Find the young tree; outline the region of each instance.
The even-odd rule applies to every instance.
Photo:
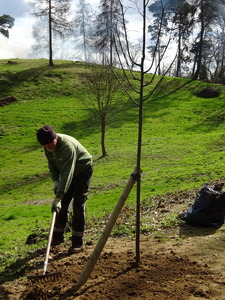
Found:
[[[7,15],[3,14],[5,15],[0,16],[0,33],[6,37],[9,38],[9,29],[11,29],[14,25],[14,23],[15,19],[9,15]]]
[[[112,108],[116,106],[116,104],[119,100],[121,101],[122,94],[121,88],[113,73],[111,71],[107,66],[94,65],[88,67],[86,72],[82,78],[82,82],[83,86],[81,91],[77,90],[79,97],[83,103],[92,113],[94,118],[97,117],[100,122],[101,130],[101,143],[102,157],[105,157],[107,155],[105,139],[106,133],[106,127],[108,120],[109,115]],[[85,93],[82,92],[85,88]],[[87,94],[86,98],[83,97]]]
[[[157,79],[156,76],[158,69],[154,62],[156,58],[156,51],[153,52],[152,60],[150,62],[146,56],[147,28],[147,8],[149,4],[149,0],[141,0],[141,7],[138,6],[138,2],[134,1],[130,1],[130,3],[135,4],[137,10],[140,14],[140,17],[142,21],[142,34],[141,53],[141,57],[134,61],[130,51],[130,45],[127,28],[125,20],[125,9],[121,2],[120,2],[123,19],[123,28],[126,42],[126,46],[125,48],[118,37],[115,44],[121,68],[129,90],[124,85],[120,80],[120,82],[127,94],[139,109],[138,125],[137,150],[136,162],[137,176],[136,206],[136,263],[140,263],[140,210],[141,188],[141,168],[142,146],[143,122],[143,114],[144,102],[151,98],[152,95],[175,60],[176,56],[172,57],[167,68],[164,73],[161,79]],[[160,34],[161,32],[160,27],[165,17],[164,14],[165,11],[162,6],[161,19],[159,23],[159,28],[157,28],[158,36],[155,40],[156,41],[155,50],[159,45]],[[161,63],[169,47],[170,39],[168,39],[163,51],[160,56],[160,61],[158,61],[158,65]],[[134,67],[140,71],[135,73],[131,68],[131,64],[136,66]],[[152,72],[153,76],[149,76],[150,72]],[[130,80],[131,77],[133,81]]]
[[[29,0],[29,2],[33,8],[33,15],[38,18],[42,17],[43,18],[47,18],[48,22],[49,48],[49,66],[54,66],[53,59],[53,32],[62,38],[69,32],[71,32],[73,27],[73,22],[68,20],[68,16],[70,9],[70,4],[71,0],[38,0],[40,1],[33,0]]]

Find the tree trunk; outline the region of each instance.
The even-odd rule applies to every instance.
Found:
[[[201,26],[200,37],[198,49],[197,58],[197,66],[196,71],[193,77],[193,80],[197,80],[198,79],[201,68],[202,62],[202,58],[203,42],[203,38],[205,29],[204,22],[204,9],[203,0],[201,2],[201,13],[200,17],[201,21]]]
[[[101,143],[102,153],[102,157],[105,157],[107,154],[105,146],[105,139],[106,123],[105,116],[101,116]]]
[[[145,55],[146,47],[146,4],[145,0],[143,0],[143,37],[142,56],[140,68],[141,68],[141,73],[140,71],[141,76],[140,85],[140,92],[139,113],[138,132],[137,153],[137,162],[136,160],[137,166],[137,178],[136,205],[136,262],[137,266],[139,264],[141,260],[140,253],[140,225],[141,211],[140,207],[141,199],[141,161],[142,143],[142,139],[143,117],[143,106],[144,88],[145,82],[144,78],[145,74],[144,70],[145,66],[145,62],[146,54]]]
[[[51,4],[51,0],[49,0],[49,66],[54,66],[53,60],[52,56],[53,58],[52,43],[52,22],[51,9],[52,5]]]
[[[179,26],[179,31],[178,36],[179,34],[178,41],[178,49],[177,62],[176,77],[181,77],[181,34],[180,23]]]
[[[113,36],[112,21],[113,17],[112,10],[112,2],[111,0],[111,4],[110,19],[110,65],[112,68],[113,64]]]

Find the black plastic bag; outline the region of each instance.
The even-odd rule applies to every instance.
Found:
[[[212,188],[206,183],[197,193],[195,201],[187,210],[182,216],[181,219],[185,221],[189,224],[196,226],[211,227],[220,226],[224,224],[225,214],[225,192],[222,192],[223,183],[217,185]]]

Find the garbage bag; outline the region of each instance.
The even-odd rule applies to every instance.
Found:
[[[224,224],[225,214],[225,192],[222,191],[223,183],[216,185],[213,188],[207,183],[202,186],[202,187],[197,193],[196,198],[194,202],[187,210],[183,215],[181,219],[190,224],[195,226],[212,227],[217,226],[221,226]]]

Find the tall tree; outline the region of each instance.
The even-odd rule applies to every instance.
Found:
[[[152,16],[150,24],[148,26],[148,31],[150,34],[150,46],[148,46],[149,51],[152,55],[156,64],[157,71],[158,75],[161,75],[161,65],[163,54],[166,48],[167,44],[168,36],[171,35],[171,28],[170,30],[172,14],[174,11],[178,0],[173,1],[169,0],[155,0],[152,4],[147,7]]]
[[[29,0],[29,2],[33,8],[33,15],[38,18],[42,17],[43,18],[47,18],[48,22],[49,47],[49,66],[54,66],[53,59],[53,32],[62,38],[68,33],[72,31],[73,26],[73,22],[69,20],[69,16],[71,0],[38,0],[40,1],[33,0]]]
[[[9,38],[9,29],[11,29],[14,25],[14,23],[15,19],[9,15],[7,15],[3,14],[5,15],[0,16],[0,33],[6,37]]]
[[[101,11],[97,18],[96,34],[96,47],[103,55],[103,64],[105,60],[105,57],[109,56],[109,63],[112,67],[113,64],[115,48],[115,40],[119,35],[121,39],[123,34],[121,30],[122,18],[120,2],[119,0],[100,0],[100,7]],[[104,53],[110,54],[108,55]]]
[[[91,46],[92,48],[93,40],[93,14],[92,14],[90,5],[85,1],[87,0],[80,0],[79,4],[79,8],[76,14],[75,23],[75,33],[77,33],[76,43],[76,47],[78,43],[78,45],[82,50],[84,57],[84,61],[90,61],[90,57],[89,57]]]
[[[175,24],[174,30],[174,34],[177,38],[177,56],[176,77],[181,77],[181,69],[182,62],[186,61],[185,60],[185,51],[187,54],[188,50],[188,39],[192,32],[194,23],[194,18],[196,10],[196,6],[192,5],[185,0],[180,0],[178,1],[177,2],[177,6],[175,10],[175,13],[172,20],[173,24]]]
[[[212,44],[211,58],[211,62],[215,64],[213,75],[211,71],[211,76],[214,81],[217,82],[225,84],[225,14],[224,10],[221,10],[221,14],[220,25],[221,25],[220,30],[215,30],[214,32],[215,36],[214,40]]]
[[[214,29],[212,27],[218,15],[218,0],[210,1],[212,0],[193,0],[193,3],[196,7],[197,18],[199,26],[199,31],[196,39],[194,45],[193,43],[192,51],[194,54],[194,61],[192,74],[192,78],[196,80],[198,79],[200,75],[201,69],[203,66],[203,52],[207,42],[207,33],[208,33]]]

